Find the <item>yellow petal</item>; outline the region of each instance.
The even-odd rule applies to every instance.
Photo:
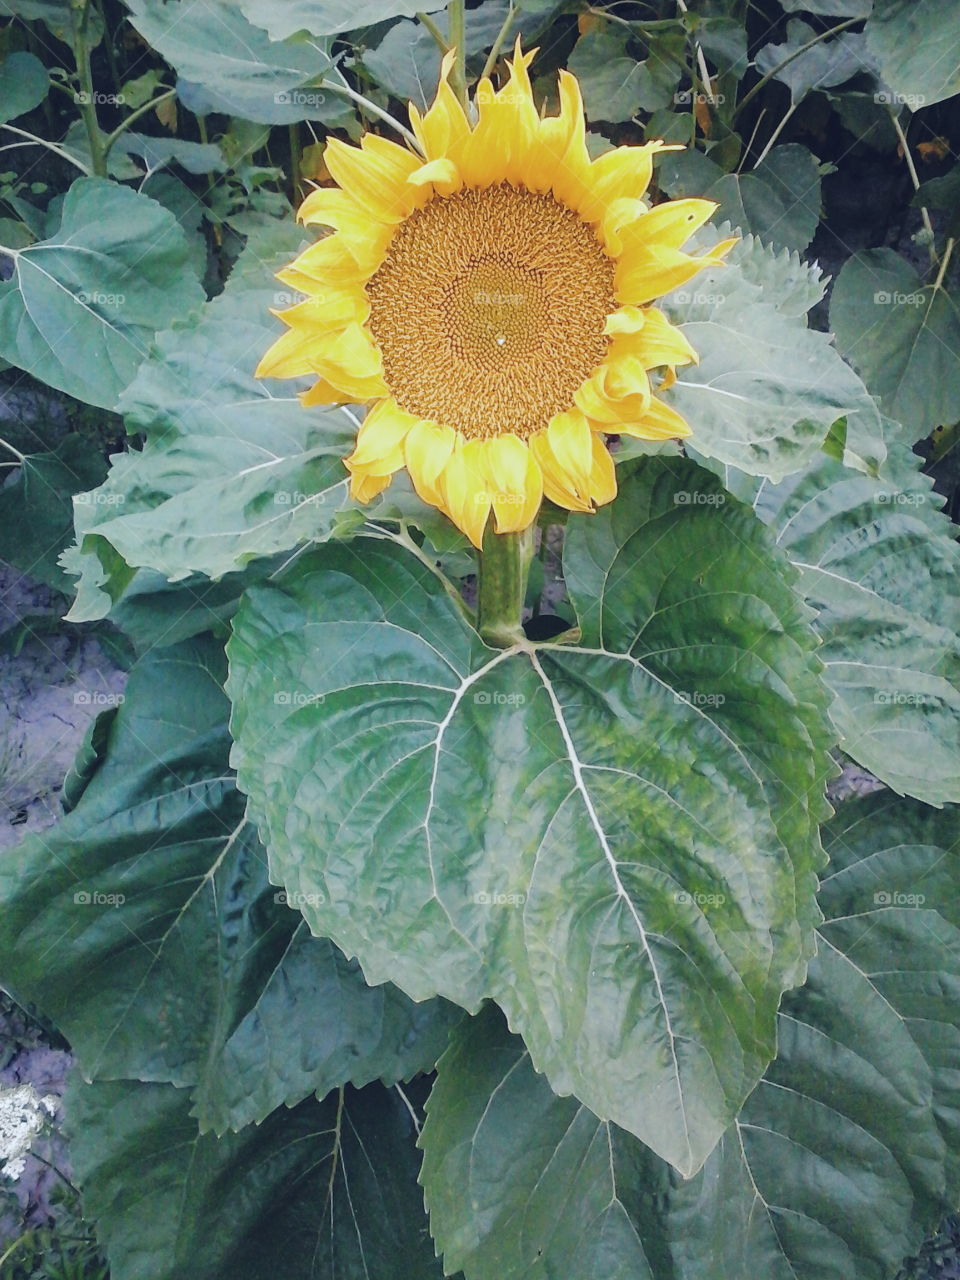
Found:
[[[569,510],[585,512],[593,510],[586,494],[580,495],[573,486],[570,477],[563,469],[554,456],[550,447],[546,432],[541,432],[530,438],[529,448],[540,469],[542,475],[544,495],[557,505]]]
[[[495,515],[497,532],[513,532],[526,528],[530,522],[527,513],[532,506],[535,515],[542,497],[542,479],[540,469],[531,465],[531,456],[527,444],[514,434],[506,434],[483,441],[482,459]]]
[[[411,173],[407,180],[410,184],[420,187],[432,186],[435,192],[442,196],[448,196],[460,190],[464,183],[455,164],[449,159],[436,159],[420,166]]]
[[[425,420],[418,420],[411,428],[404,441],[405,464],[418,495],[426,502],[437,505],[440,498],[438,480],[453,451],[456,435],[452,428]]]
[[[304,407],[311,407],[319,405],[329,405],[355,403],[354,398],[333,385],[325,379],[320,378],[308,390],[301,393],[298,398]]]
[[[569,476],[578,492],[585,494],[589,488],[589,479],[592,467],[592,431],[583,413],[574,411],[556,414],[549,422],[546,433],[552,453],[558,464]]]
[[[375,134],[365,134],[358,149],[334,137],[328,139],[324,157],[328,170],[336,182],[362,207],[370,209],[376,216],[391,220],[408,215],[418,205],[417,191],[406,182],[408,175],[422,163],[412,152]]]
[[[394,472],[404,461],[402,446],[407,435],[420,419],[400,408],[392,397],[388,397],[371,408],[359,429],[355,449],[347,460],[348,467],[366,470],[373,474],[383,474],[381,464],[385,458],[390,461],[389,470]]]
[[[717,246],[704,256],[697,258],[672,248],[657,245],[625,246],[615,274],[616,296],[621,303],[641,305],[665,294],[685,283],[705,267],[716,265],[721,261],[718,251],[721,246]]]
[[[367,330],[357,323],[352,323],[326,345],[315,366],[317,373],[329,380],[335,386],[360,400],[368,399],[375,395],[388,395],[388,389],[382,378],[382,361],[380,352]]]
[[[392,482],[392,474],[373,476],[362,473],[351,474],[350,495],[356,501],[362,503],[369,503]]]
[[[593,423],[604,426],[608,431],[620,431],[622,422],[641,419],[647,413],[650,397],[649,379],[640,361],[622,356],[606,362],[577,389],[574,396],[575,405]]]
[[[592,437],[592,467],[590,477],[590,496],[597,505],[603,505],[613,500],[617,493],[617,484],[614,460],[611,456],[601,435],[594,433]]]
[[[410,109],[411,125],[427,159],[453,158],[471,130],[462,108],[448,82],[456,57],[456,51],[451,50],[443,57],[437,94],[433,104],[422,118],[417,108],[411,102]]]
[[[639,420],[621,425],[618,433],[642,439],[655,440],[685,437],[691,435],[691,430],[685,419],[674,409],[656,398],[651,398],[647,414]]]
[[[646,369],[664,365],[674,366],[698,362],[698,355],[680,329],[671,324],[660,309],[649,307],[644,310],[646,321],[641,333],[635,338],[622,340],[630,343],[630,350],[636,353]]]
[[[589,181],[589,190],[577,210],[586,221],[598,221],[612,200],[625,197],[637,200],[642,199],[651,181],[654,158],[659,152],[684,149],[658,140],[639,146],[619,147],[605,153],[592,162]]]
[[[604,328],[604,333],[611,336],[623,334],[633,334],[638,332],[643,328],[645,321],[645,309],[635,306],[622,306],[607,316]]]
[[[716,202],[697,198],[689,198],[664,202],[645,213],[634,222],[625,237],[638,243],[655,244],[678,250],[694,232],[705,224],[719,206]]]
[[[447,512],[452,520],[479,550],[482,545],[482,539],[491,508],[490,494],[486,487],[481,458],[482,441],[470,441],[462,443],[458,440],[448,461],[439,478],[439,486]]]

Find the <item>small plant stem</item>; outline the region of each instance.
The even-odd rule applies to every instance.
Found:
[[[299,130],[297,123],[290,123],[289,128],[289,141],[291,161],[290,166],[290,176],[294,205],[298,205],[300,201],[300,191],[302,178],[301,169],[301,152]]]
[[[507,13],[486,60],[480,77],[485,78],[490,76],[495,66],[508,35],[517,11],[515,4],[511,1]]]
[[[478,557],[478,629],[482,639],[493,647],[506,648],[523,641],[522,614],[534,538],[532,527],[521,533],[496,534],[491,520],[488,524],[483,539],[483,547]]]
[[[106,153],[98,121],[94,100],[94,88],[91,65],[89,44],[87,39],[90,7],[90,0],[69,0],[72,25],[73,49],[81,91],[79,106],[89,142],[93,175],[107,177]]]
[[[416,17],[417,21],[423,26],[432,37],[443,55],[449,51],[450,46],[439,27],[427,13],[417,12]]]
[[[2,446],[15,456],[18,461],[16,465],[23,464],[26,460],[26,456],[6,440],[0,437],[0,446]],[[11,252],[0,247],[0,252]]]
[[[889,114],[893,127],[897,135],[915,192],[919,190],[921,184],[910,150],[906,135],[895,112],[891,110]],[[931,266],[935,265],[938,260],[936,251],[934,231],[928,209],[921,205],[920,210],[924,228],[929,238],[928,249]]]
[[[415,135],[387,111],[368,98],[356,91],[344,81],[338,82],[321,77],[314,86],[345,96],[373,116],[382,120],[398,132],[418,153],[422,153],[420,145]]]
[[[465,63],[466,57],[465,34],[465,0],[451,0],[448,6],[449,40],[449,47],[456,50],[456,58],[450,78],[451,87],[464,110],[468,107],[467,97]]]
[[[699,41],[695,41],[697,62],[703,85],[704,92],[709,102],[715,106],[716,100],[713,93],[711,82],[703,50]],[[682,14],[686,15],[689,11],[685,0],[677,0],[677,4]]]
[[[119,137],[138,120],[153,109],[176,94],[176,89],[171,88],[136,109],[111,132],[105,139],[103,145],[103,153],[105,158]]]
[[[81,170],[83,174],[89,176],[91,171],[88,167],[75,157],[58,145],[19,128],[8,124],[4,124],[0,127],[19,136],[26,138],[33,144],[44,147]]]
[[[110,26],[107,21],[103,0],[95,0],[96,6],[104,31],[104,45],[115,93],[119,96],[121,92],[121,80]]]
[[[861,18],[851,18],[817,35],[802,45],[789,56],[763,76],[744,97],[736,107],[731,118],[731,124],[735,121],[744,108],[753,100],[760,91],[788,65],[817,44],[864,20]]]
[[[950,237],[947,241],[936,280],[933,287],[935,292],[941,288],[956,242],[955,238]]]
[[[758,168],[763,162],[772,149],[777,140],[794,113],[796,109],[797,104],[792,104],[771,134],[754,165],[754,169]]]

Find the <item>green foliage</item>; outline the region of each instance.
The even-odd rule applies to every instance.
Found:
[[[465,10],[465,79],[505,83],[503,56],[520,36],[543,112],[554,113],[561,67],[580,79],[592,156],[655,137],[687,146],[658,156],[651,197],[707,196],[719,206],[690,249],[739,238],[727,258],[661,301],[700,357],[654,389],[694,427],[684,444],[616,441],[619,496],[591,516],[543,509],[525,633],[507,650],[487,647],[476,629],[476,560],[462,535],[401,478],[368,506],[350,500],[345,466],[363,408],[303,408],[304,381],[256,380],[254,369],[298,295],[273,277],[319,230],[294,223],[293,208],[320,183],[326,137],[404,136],[406,100],[428,108],[459,16],[452,3],[232,0],[5,0],[1,33],[0,354],[5,373],[0,555],[74,598],[71,622],[103,621],[133,666],[124,695],[92,722],[62,791],[63,817],[0,858],[0,983],[68,1040],[78,1065],[66,1104],[71,1159],[84,1199],[0,1252],[3,1279],[94,1280],[149,1280],[423,1280],[446,1273],[482,1280],[914,1280],[952,1257],[960,1179],[960,927],[957,831],[960,778],[956,423],[960,416],[955,130],[959,29],[954,9],[926,0],[696,0],[617,6],[486,0]],[[826,785],[853,761],[882,788],[830,811]],[[43,431],[22,410],[23,374],[58,392]],[[5,633],[9,656],[29,629],[22,619]]]

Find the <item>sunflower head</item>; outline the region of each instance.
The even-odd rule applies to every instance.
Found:
[[[520,531],[534,522],[543,496],[569,510],[588,511],[616,496],[615,474],[604,436],[623,433],[652,441],[690,434],[684,418],[652,393],[671,382],[675,366],[697,360],[687,340],[651,302],[722,259],[734,241],[723,241],[702,258],[685,254],[681,247],[717,208],[709,201],[688,198],[649,207],[644,199],[660,142],[619,147],[590,160],[580,90],[573,75],[560,71],[560,114],[541,119],[534,102],[527,70],[534,52],[522,53],[518,42],[507,83],[498,91],[484,78],[476,89],[474,121],[468,118],[448,83],[454,55],[445,57],[436,99],[424,116],[411,104],[410,115],[420,154],[371,133],[356,147],[331,138],[324,158],[336,185],[315,190],[302,204],[299,218],[332,229],[278,275],[306,299],[278,315],[288,327],[260,362],[257,376],[315,376],[316,382],[301,398],[304,404],[364,403],[370,406],[347,464],[354,498],[369,502],[405,466],[421,499],[443,511],[479,547],[491,512],[497,533]]]

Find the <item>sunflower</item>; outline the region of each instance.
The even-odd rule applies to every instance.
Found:
[[[680,248],[717,208],[710,200],[682,199],[649,207],[643,200],[661,142],[615,148],[590,160],[580,88],[572,74],[560,71],[560,114],[540,118],[527,73],[534,51],[522,53],[518,42],[507,83],[497,92],[486,77],[477,86],[472,122],[448,82],[455,54],[445,56],[435,102],[423,116],[410,105],[411,124],[421,154],[369,132],[356,147],[331,138],[324,159],[336,186],[317,189],[301,204],[299,220],[333,229],[277,275],[306,299],[278,314],[288,328],[260,361],[257,377],[316,376],[316,383],[300,397],[305,406],[358,402],[370,406],[347,464],[355,500],[370,502],[405,466],[421,499],[441,510],[479,547],[492,510],[497,533],[519,532],[534,522],[544,495],[562,508],[586,512],[616,496],[616,479],[605,435],[624,434],[655,441],[690,434],[684,418],[652,393],[651,370],[660,389],[671,384],[676,366],[697,360],[692,347],[651,301],[720,261],[734,241],[724,241],[697,258]]]

